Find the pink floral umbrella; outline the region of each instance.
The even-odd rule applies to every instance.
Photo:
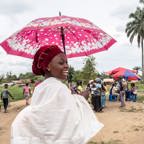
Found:
[[[72,17],[64,16],[58,16],[56,17],[51,17],[41,18],[34,20],[27,25],[21,30],[15,33],[7,39],[3,41],[0,45],[5,49],[7,53],[20,56],[29,58],[33,58],[34,55],[41,45],[42,46],[48,44],[55,44],[59,46],[66,54],[68,58],[72,57],[87,56],[92,54],[95,53],[106,50],[117,41],[98,27],[89,21],[85,19]]]

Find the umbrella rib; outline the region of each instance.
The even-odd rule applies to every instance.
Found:
[[[78,41],[80,46],[82,44],[79,42],[79,38],[74,34],[76,33],[73,33],[67,26],[67,28],[74,36],[74,38],[75,36]]]
[[[73,33],[68,27],[67,29],[75,36],[79,43],[79,46],[84,46],[79,42],[79,38],[74,34],[76,33]],[[85,55],[87,56],[88,55],[84,50]]]

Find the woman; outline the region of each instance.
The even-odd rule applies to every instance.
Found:
[[[31,102],[31,104],[23,110],[20,113],[16,118],[12,124],[11,131],[11,144],[86,144],[88,140],[98,132],[103,126],[96,118],[89,105],[83,97],[78,95],[72,95],[70,89],[64,84],[63,84],[61,80],[66,80],[68,75],[68,68],[67,59],[64,53],[55,45],[49,46],[44,46],[39,49],[35,55],[32,68],[34,74],[41,75],[45,76],[45,80],[35,87]]]
[[[101,92],[101,104],[102,108],[105,108],[106,102],[106,90],[107,92],[106,87],[106,83],[104,82],[102,83]]]
[[[77,87],[76,85],[77,89],[77,94],[81,94],[83,90],[82,83],[82,81],[80,80],[77,81]]]
[[[24,87],[23,88],[23,93],[26,103],[26,105],[29,105],[29,101],[31,94],[31,89],[29,85],[29,83],[26,83]]]
[[[93,95],[92,96],[92,104],[94,108],[94,111],[97,112],[102,112],[102,108],[103,110],[101,103],[101,90],[102,86],[101,83],[101,79],[100,78],[96,78],[93,85],[92,90],[93,91],[94,91]]]

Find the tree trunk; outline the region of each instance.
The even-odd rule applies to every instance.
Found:
[[[141,42],[142,54],[142,79],[144,82],[144,54],[143,45],[143,41]]]

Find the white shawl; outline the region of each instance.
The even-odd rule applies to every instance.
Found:
[[[72,95],[70,90],[67,87],[67,86],[57,79],[52,77],[47,79],[37,86],[34,91],[32,98],[31,105],[22,110],[17,116],[12,124],[11,129],[11,144],[86,144],[90,138],[94,136],[103,126],[97,119],[95,115],[86,100],[82,96],[76,95]]]

